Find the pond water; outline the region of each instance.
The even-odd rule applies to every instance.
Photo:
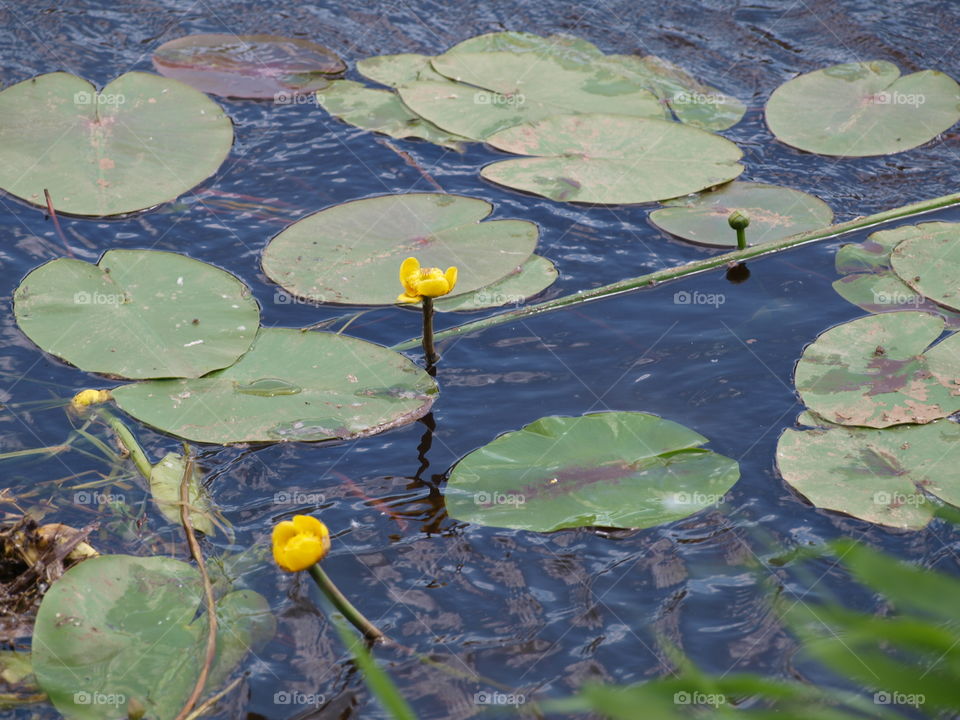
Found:
[[[793,667],[793,642],[769,606],[774,592],[806,601],[840,594],[855,606],[870,610],[877,601],[824,561],[798,569],[783,560],[793,550],[847,534],[925,565],[956,573],[958,533],[938,521],[922,532],[900,533],[809,507],[778,478],[773,461],[777,437],[800,413],[791,372],[804,346],[829,326],[865,314],[833,292],[835,241],[826,241],[751,263],[750,281],[733,286],[720,271],[499,327],[443,345],[438,379],[443,395],[424,421],[374,437],[340,444],[201,449],[211,494],[237,533],[232,544],[221,535],[205,541],[208,555],[236,555],[238,580],[268,597],[280,625],[272,643],[245,662],[244,690],[231,694],[222,718],[385,718],[372,701],[334,631],[312,600],[318,593],[309,581],[278,573],[267,556],[266,536],[274,523],[297,512],[318,512],[336,535],[325,569],[363,610],[403,644],[500,684],[450,677],[399,652],[379,654],[420,718],[467,718],[485,709],[474,694],[508,689],[528,697],[564,697],[588,679],[625,683],[661,675],[668,668],[655,636],[670,638],[704,669],[820,677],[815,669]],[[800,153],[774,141],[763,121],[762,106],[772,90],[795,74],[842,62],[883,58],[907,72],[933,67],[960,78],[959,12],[949,2],[676,2],[497,2],[452,4],[422,0],[376,3],[118,2],[25,3],[0,4],[0,79],[5,86],[44,72],[66,69],[101,85],[130,69],[150,70],[150,52],[164,41],[192,32],[274,33],[308,38],[335,49],[351,65],[369,55],[409,51],[435,53],[472,35],[506,29],[575,34],[610,52],[659,54],[749,104],[745,120],[723,134],[745,150],[743,180],[775,183],[814,193],[831,205],[839,221],[956,190],[957,133],[896,156],[844,160]],[[458,459],[498,435],[546,415],[608,410],[648,410],[710,437],[709,448],[740,461],[742,476],[722,506],[671,525],[644,531],[571,530],[544,535],[457,523],[443,512],[445,474]],[[107,222],[62,218],[78,258],[94,261],[109,247],[179,251],[231,270],[255,290],[266,326],[304,326],[340,312],[285,302],[260,269],[259,255],[269,239],[292,221],[332,204],[383,193],[433,190],[426,180],[378,137],[343,125],[310,104],[220,100],[236,126],[235,148],[217,176],[175,202],[133,218]],[[584,208],[521,195],[480,180],[479,168],[501,155],[475,143],[462,156],[424,143],[394,141],[448,191],[483,198],[495,204],[494,217],[532,219],[542,230],[538,252],[556,262],[562,277],[543,297],[560,295],[708,256],[711,252],[668,239],[646,220],[650,207]],[[4,451],[58,444],[72,428],[62,406],[74,392],[99,380],[44,356],[16,329],[9,300],[28,270],[60,254],[58,238],[41,212],[0,196],[0,401],[0,447]],[[25,508],[44,508],[49,519],[79,526],[100,521],[90,540],[101,550],[139,554],[187,551],[176,528],[166,525],[136,482],[100,489],[120,495],[143,522],[133,524],[108,508],[75,502],[72,486],[107,470],[105,463],[74,453],[3,462],[3,483]],[[419,334],[419,316],[410,310],[384,307],[359,317],[347,333],[389,345]],[[152,457],[177,449],[179,442],[131,422]],[[718,295],[715,304],[678,304],[680,291]],[[945,210],[923,218],[960,221],[960,210]],[[467,319],[447,314],[439,328]]]

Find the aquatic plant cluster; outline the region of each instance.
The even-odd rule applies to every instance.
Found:
[[[439,398],[434,314],[523,304],[546,290],[559,274],[550,259],[537,254],[538,225],[523,219],[487,219],[494,207],[480,199],[440,192],[382,195],[320,209],[273,236],[260,259],[266,276],[293,297],[331,306],[420,306],[423,336],[390,349],[340,332],[261,326],[260,307],[241,278],[187,255],[151,250],[107,250],[95,264],[64,256],[32,270],[15,290],[14,309],[17,325],[41,350],[101,378],[72,398],[70,413],[110,428],[149,487],[158,511],[186,533],[196,566],[166,556],[85,555],[52,584],[37,611],[32,666],[40,690],[66,717],[194,717],[214,704],[248,651],[272,637],[275,621],[265,598],[248,589],[214,588],[196,535],[230,531],[206,491],[189,444],[336,442],[390,431],[424,417]],[[377,88],[341,78],[347,64],[322,45],[272,36],[191,35],[165,44],[153,56],[159,75],[131,71],[98,90],[87,81],[62,71],[39,76],[0,91],[0,189],[48,212],[99,218],[144,211],[176,198],[214,174],[230,153],[235,131],[228,115],[208,94],[285,102],[312,95],[323,110],[363,130],[459,149],[478,141],[515,156],[486,165],[480,176],[501,186],[556,201],[608,205],[661,202],[649,220],[671,235],[701,245],[734,249],[733,264],[777,250],[801,234],[828,228],[834,215],[822,200],[789,188],[740,182],[742,151],[719,133],[742,119],[744,104],[659,56],[609,55],[582,39],[504,31],[471,38],[436,56],[405,54],[365,58],[355,66]],[[940,502],[960,507],[960,484],[939,464],[960,433],[950,416],[960,410],[956,329],[960,324],[960,225],[926,222],[882,231],[837,253],[837,292],[871,314],[826,331],[806,348],[795,369],[795,386],[807,409],[779,440],[776,462],[783,479],[816,506],[902,529],[922,529],[937,513]],[[572,527],[649,528],[722,504],[740,475],[739,463],[704,447],[709,439],[675,422],[638,410],[545,418],[505,432],[454,465],[443,490],[448,514],[464,522],[543,533]],[[927,143],[960,119],[960,87],[945,74],[927,69],[904,77],[891,63],[858,61],[795,77],[773,92],[766,107],[767,124],[780,141],[808,152],[845,157],[896,153]],[[283,572],[309,571],[331,604],[372,642],[393,642],[344,597],[318,564],[331,548],[331,532],[318,516],[298,515],[273,528],[272,557]],[[111,404],[130,419],[185,441],[185,450],[152,462]],[[401,718],[413,715],[370,654],[343,635],[384,705]],[[87,657],[93,629],[101,633],[102,657]],[[424,367],[400,351],[422,343]],[[59,149],[53,163],[33,162],[51,144]],[[506,313],[485,320],[486,327],[513,317]],[[93,703],[80,690],[107,698]],[[49,121],[34,122],[41,106]]]

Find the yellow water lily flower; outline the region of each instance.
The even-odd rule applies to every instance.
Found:
[[[100,404],[107,402],[111,399],[111,393],[107,390],[103,390],[85,389],[76,394],[72,399],[71,404],[75,410],[81,410],[91,405]]]
[[[418,260],[413,257],[409,257],[403,261],[400,268],[399,277],[405,291],[397,297],[397,302],[404,303],[411,303],[420,302],[423,297],[437,297],[448,294],[453,290],[456,284],[458,275],[458,268],[454,266],[450,267],[444,272],[439,268],[422,268]]]
[[[282,521],[275,526],[272,535],[273,556],[279,567],[288,572],[297,572],[308,568],[321,560],[327,553],[330,547],[330,533],[324,523],[314,517],[305,515],[295,515],[291,521]]]

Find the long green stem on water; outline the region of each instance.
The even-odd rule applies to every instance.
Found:
[[[375,642],[385,639],[385,635],[352,605],[320,567],[317,562],[307,570],[324,594],[337,609],[370,641]]]
[[[954,193],[933,199],[911,204],[819,229],[793,235],[779,240],[734,251],[655,272],[536,304],[500,313],[448,329],[435,334],[432,339],[439,340],[456,337],[573,305],[577,305],[634,290],[655,285],[750,259],[769,255],[810,242],[832,238],[889,221],[914,216],[960,203],[960,193]],[[422,342],[421,338],[413,338],[393,346],[394,350],[405,350],[415,347]]]
[[[97,412],[107,425],[114,431],[122,445],[126,448],[138,470],[147,481],[151,478],[152,464],[132,433],[122,421],[104,408],[98,408]]]

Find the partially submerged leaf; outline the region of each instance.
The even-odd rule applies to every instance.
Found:
[[[744,169],[738,161],[743,154],[735,144],[719,136],[691,127],[666,121],[606,114],[582,114],[557,116],[507,129],[487,138],[491,145],[506,152],[538,156],[497,162],[482,168],[482,177],[502,185],[561,201],[601,204],[644,203],[681,196],[727,182],[738,176]]]
[[[468,294],[437,298],[434,306],[437,311],[470,311],[507,305],[517,305],[538,294],[551,285],[558,276],[558,272],[551,261],[538,255],[534,255],[501,280]]]
[[[494,208],[484,200],[456,195],[433,193],[411,193],[362,199],[331,207],[294,223],[272,239],[263,252],[263,271],[292,294],[321,302],[341,304],[383,305],[394,304],[402,288],[397,277],[402,260],[414,255],[424,267],[459,267],[459,276],[452,298],[468,294],[505,278],[532,255],[539,235],[535,223],[517,220],[495,220],[482,222]]]
[[[450,517],[479,524],[544,532],[566,528],[590,526],[645,528],[677,520],[720,502],[739,477],[738,462],[699,447],[708,439],[676,423],[649,414],[637,412],[606,412],[574,417],[547,416],[517,431],[504,434],[464,458],[454,467],[445,490],[445,504]]]
[[[330,114],[361,129],[382,133],[398,139],[411,138],[421,139],[458,151],[463,151],[463,143],[469,139],[454,135],[443,130],[409,110],[394,92],[369,88],[353,81],[337,80],[317,94],[317,103]]]
[[[737,247],[736,233],[729,226],[728,217],[735,210],[746,211],[751,221],[746,233],[748,244],[755,245],[783,238],[793,234],[827,226],[832,222],[833,214],[828,205],[815,196],[789,188],[750,182],[732,182],[715,190],[704,192],[692,197],[680,198],[666,202],[666,207],[653,211],[649,216],[652,223],[668,233],[699,244],[717,247]]]
[[[204,92],[233,98],[273,98],[283,102],[295,94],[307,94],[327,86],[330,77],[346,70],[344,63],[332,50],[303,39],[268,35],[194,34],[168,41],[155,50],[153,64],[160,73],[191,85]]]
[[[908,423],[927,423],[960,410],[960,335],[954,334],[932,346],[944,331],[944,320],[938,316],[923,312],[901,311],[863,317],[831,328],[806,347],[796,367],[795,384],[805,404],[815,412],[832,422],[843,425],[858,425],[879,428]]]
[[[109,216],[142,210],[174,199],[214,174],[229,153],[233,140],[232,124],[221,108],[204,94],[175,80],[141,72],[125,73],[98,92],[90,82],[64,72],[43,74],[0,91],[0,188],[30,204],[45,207],[44,188],[49,189],[56,212],[90,216]]]
[[[953,79],[941,72],[927,70],[903,76],[895,65],[884,60],[840,64],[805,74],[788,81],[773,92],[766,106],[766,119],[771,132],[781,141],[796,148],[819,154],[853,157],[879,155],[901,152],[924,144],[952,126],[960,117],[960,87]]]
[[[404,356],[387,348],[348,336],[283,328],[261,328],[253,347],[237,363],[228,368],[196,379],[155,381],[123,385],[112,392],[119,407],[137,419],[160,430],[194,442],[225,444],[248,442],[312,441],[364,437],[413,422],[428,412],[438,392],[436,384],[428,374]]]
[[[926,223],[914,226],[915,230],[893,248],[890,258],[892,269],[900,279],[916,292],[954,311],[960,311],[960,223]]]
[[[105,717],[127,717],[127,708],[144,708],[147,717],[165,720],[175,717],[190,693],[202,666],[207,634],[207,615],[202,609],[202,586],[198,571],[186,563],[169,558],[105,555],[77,564],[49,589],[39,609],[33,640],[33,662],[37,680],[55,706],[69,720],[100,720]],[[255,650],[274,633],[275,621],[263,596],[244,589],[227,595],[217,602],[219,626],[217,635],[218,653],[206,690],[212,693],[250,649]]]
[[[149,250],[108,250],[96,265],[72,258],[59,258],[30,272],[14,293],[14,310],[19,328],[44,350],[87,371],[134,379],[169,377],[197,377],[232,364],[253,342],[259,323],[259,308],[244,283],[226,271],[180,254]]]
[[[780,438],[777,449],[777,464],[783,479],[817,507],[846,513],[868,521],[904,529],[919,529],[927,525],[933,517],[935,505],[931,495],[955,505],[960,504],[960,485],[956,473],[951,472],[948,458],[960,440],[960,425],[943,418],[925,425],[906,425],[888,429],[852,428],[831,425],[828,429],[800,430],[787,429]]]
[[[149,480],[151,494],[158,508],[165,518],[172,523],[181,524],[181,513],[180,486],[185,473],[186,461],[182,455],[171,452],[153,466]],[[195,464],[188,480],[188,496],[190,504],[189,508],[191,526],[209,536],[215,534],[214,510],[207,492],[202,483],[202,477]]]

